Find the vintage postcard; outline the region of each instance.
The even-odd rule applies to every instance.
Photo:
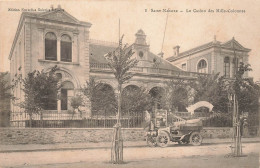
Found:
[[[260,116],[260,0],[247,1],[243,0],[217,1],[195,0],[191,1],[165,0],[142,0],[138,1],[124,0],[82,0],[76,1],[54,0],[18,0],[0,1],[0,167],[34,168],[105,167],[157,167],[206,168],[213,167],[259,168],[260,134],[259,124]]]

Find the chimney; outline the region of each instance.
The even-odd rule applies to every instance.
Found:
[[[162,59],[164,55],[164,54],[165,53],[162,52],[158,53],[158,57],[159,55]]]
[[[216,43],[217,42],[216,37],[216,35],[214,35],[214,41],[212,42]]]
[[[174,52],[174,57],[178,57],[179,55],[179,50],[180,46],[176,45],[178,46],[174,46],[173,48]]]

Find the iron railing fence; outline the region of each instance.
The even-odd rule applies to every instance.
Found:
[[[194,113],[192,116],[191,113],[187,112],[174,112],[174,116],[175,115],[182,118],[186,119],[199,118],[210,117],[212,114],[208,112],[194,112]]]
[[[132,72],[144,73],[153,74],[160,74],[174,76],[180,76],[191,77],[195,77],[195,78],[199,76],[207,76],[210,74],[202,73],[192,72],[182,71],[166,69],[159,68],[147,67],[135,67],[129,70]],[[108,64],[104,63],[90,63],[90,70],[99,71],[111,71],[112,73],[111,69]]]
[[[94,116],[86,118],[82,117],[79,113],[74,114],[62,112],[61,114],[56,111],[49,111],[41,115],[37,114],[33,114],[32,119],[32,127],[55,128],[111,128],[115,125],[117,121],[116,116]],[[184,119],[202,118],[203,122],[203,126],[208,127],[232,127],[232,118],[231,114],[211,113],[199,112],[195,112],[193,116],[187,112],[177,112],[173,114]],[[143,113],[139,114],[137,113],[130,116],[121,116],[121,124],[123,128],[141,128],[145,125],[145,121]],[[14,112],[10,114],[11,126],[18,127],[30,127],[30,116],[26,113]],[[249,127],[253,127],[259,123],[257,121],[252,125],[251,120],[248,123]]]
[[[116,116],[96,116],[85,118],[80,115],[82,114],[75,113],[77,114],[63,113],[43,113],[42,115],[38,114],[33,114],[31,123],[32,125],[31,126],[35,128],[111,128],[115,125],[117,121]],[[130,116],[123,116],[120,121],[123,128],[142,128],[143,125],[145,121],[144,122],[144,117],[141,115],[134,115]],[[11,118],[11,122],[13,127],[30,127],[30,116],[26,113],[11,113],[10,118]]]

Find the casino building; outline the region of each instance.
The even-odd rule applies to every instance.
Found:
[[[9,57],[10,63],[10,77],[13,82],[19,76],[24,77],[30,72],[34,70],[42,70],[47,71],[56,65],[60,68],[57,74],[61,78],[62,87],[60,92],[62,99],[55,102],[47,110],[45,119],[52,120],[52,114],[56,114],[57,120],[67,120],[71,119],[69,112],[71,109],[69,101],[88,80],[93,77],[115,93],[117,92],[116,82],[104,56],[107,53],[114,50],[118,44],[116,43],[94,40],[89,38],[91,31],[91,23],[80,21],[59,7],[47,12],[22,12]],[[135,41],[131,46],[135,54],[132,56],[139,60],[137,67],[130,70],[136,74],[128,83],[124,84],[123,89],[131,88],[145,88],[155,96],[159,96],[163,91],[165,85],[164,81],[168,81],[174,79],[180,79],[190,80],[194,79],[200,74],[207,73],[220,72],[228,77],[232,77],[234,57],[233,49],[235,49],[240,61],[247,62],[249,49],[245,48],[233,39],[223,44],[215,40],[214,41],[179,54],[179,46],[174,48],[175,54],[166,60],[160,55],[152,53],[149,46],[146,41],[146,35],[144,31],[140,29],[135,35]],[[29,118],[17,104],[24,100],[24,94],[22,90],[22,86],[18,84],[13,90],[13,94],[17,99],[11,102],[11,122],[13,126],[26,126],[25,123]],[[90,108],[90,103],[85,107],[82,116],[74,116],[73,119],[86,118],[90,118],[95,114],[91,114]],[[191,98],[189,104],[193,103]]]

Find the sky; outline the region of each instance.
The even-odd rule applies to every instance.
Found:
[[[124,36],[124,42],[133,43],[135,39],[135,33],[141,28],[147,36],[147,41],[150,45],[150,50],[156,54],[162,51],[164,52],[164,59],[173,55],[173,47],[179,44],[181,52],[208,42],[213,41],[215,35],[217,40],[223,42],[230,40],[233,36],[243,46],[252,50],[249,54],[249,62],[253,70],[249,75],[259,82],[260,78],[260,18],[259,20],[260,12],[259,8],[260,4],[260,0],[251,0],[250,3],[246,0],[196,0],[162,0],[158,1],[138,0],[100,0],[94,1],[90,0],[78,1],[42,0],[31,1],[27,0],[15,1],[0,1],[0,71],[9,71],[9,62],[8,58],[12,43],[16,32],[22,9],[50,9],[52,4],[55,8],[59,5],[66,11],[79,20],[92,23],[90,30],[90,38],[99,40],[117,42],[118,40],[119,28],[118,23],[120,18],[120,31]],[[243,10],[243,13],[217,13],[215,9],[236,10]],[[167,12],[151,12],[151,10],[162,10],[164,9],[170,9],[165,34],[164,43],[163,39],[167,16]],[[8,11],[9,8],[19,9],[21,11]],[[206,10],[206,12],[197,12],[201,10]],[[209,9],[215,11],[209,13]]]

